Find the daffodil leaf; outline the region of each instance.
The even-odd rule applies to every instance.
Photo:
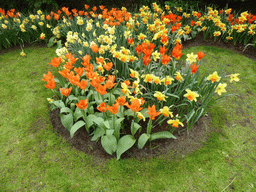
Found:
[[[194,109],[191,111],[186,115],[185,116],[185,117],[188,123],[190,121],[191,117],[195,114],[195,110]]]

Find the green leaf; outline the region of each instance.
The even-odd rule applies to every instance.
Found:
[[[96,117],[96,116],[93,118],[93,122],[99,126],[100,127],[104,129],[104,119],[100,117]]]
[[[107,129],[110,129],[110,126],[109,121],[104,121],[104,124]]]
[[[108,154],[112,155],[115,151],[116,153],[117,147],[117,141],[115,137],[116,136],[110,135],[105,135],[101,137],[101,142],[102,146]]]
[[[60,108],[64,108],[65,107],[65,103],[64,105],[63,101],[59,100],[52,102],[56,107]]]
[[[71,109],[67,107],[63,107],[62,109],[61,107],[60,113],[72,113],[72,110]]]
[[[138,142],[138,148],[141,149],[142,149],[150,137],[150,135],[148,135],[145,133],[144,133],[139,137]]]
[[[71,138],[72,138],[75,132],[80,128],[85,125],[85,122],[80,120],[80,121],[77,122],[71,127],[70,132]]]
[[[99,138],[105,134],[105,130],[103,128],[99,127],[98,126],[94,132],[94,134],[91,140],[91,141],[95,141]]]
[[[76,122],[79,118],[83,117],[83,115],[81,109],[77,107],[74,113],[74,119]]]
[[[84,118],[86,124],[85,125],[87,131],[89,134],[89,129],[94,123],[94,121],[93,120],[97,117],[95,115],[91,114],[87,116]]]
[[[168,138],[172,138],[176,139],[176,137],[171,133],[167,131],[161,131],[163,132],[159,132],[151,134],[150,138],[150,142],[151,141],[158,139]]]
[[[49,39],[49,43],[47,45],[48,47],[52,47],[54,44],[54,42],[53,42],[55,38],[54,36]]]
[[[137,123],[136,122],[132,122],[131,127],[131,131],[132,135],[136,134],[136,133],[138,130],[139,129],[142,127]]]
[[[61,40],[60,40],[58,41],[57,42],[57,49],[60,49],[62,47],[61,42]]]
[[[70,130],[70,129],[73,125],[73,117],[72,113],[70,113],[66,115],[62,114],[60,114],[61,121],[63,126],[67,129]]]
[[[125,109],[124,115],[129,116],[134,116],[134,112],[130,109],[126,110]]]
[[[185,116],[185,117],[188,123],[189,121],[194,114],[195,112],[194,108],[192,111],[191,111],[186,115]]]
[[[176,98],[179,99],[179,96],[169,93],[166,93],[167,96],[171,96]]]
[[[117,160],[119,160],[122,154],[126,151],[133,146],[136,141],[136,139],[131,135],[126,135],[121,138],[120,139],[118,142],[116,153],[117,155]]]
[[[106,130],[106,135],[113,135],[114,131],[113,129],[109,130]]]
[[[79,99],[73,95],[69,95],[68,98],[70,101],[71,101],[76,100],[74,101],[79,101]]]

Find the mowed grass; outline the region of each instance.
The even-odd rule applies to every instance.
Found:
[[[200,71],[212,73],[224,65],[226,74],[239,73],[240,82],[228,83],[229,77],[224,82],[228,82],[227,92],[238,94],[234,96],[226,97],[210,109],[209,113],[212,117],[212,122],[206,126],[214,126],[217,131],[213,132],[202,148],[188,155],[180,154],[174,156],[173,152],[150,159],[122,159],[118,161],[113,158],[104,163],[75,149],[63,139],[55,135],[50,120],[50,112],[46,98],[53,96],[52,91],[44,87],[45,82],[41,80],[48,71],[54,71],[54,68],[47,64],[55,56],[55,48],[25,48],[26,58],[19,55],[20,51],[15,51],[0,56],[0,67],[1,71],[0,78],[1,83],[0,102],[0,142],[1,146],[0,151],[0,191],[139,191],[256,191],[256,185],[256,105],[255,99],[256,91],[256,62],[229,50],[212,47],[195,47],[183,50],[182,60],[186,58],[187,53],[202,51],[206,53]]]

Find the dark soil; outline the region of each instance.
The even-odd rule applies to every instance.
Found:
[[[123,154],[122,154],[121,158],[125,159],[129,158],[144,159],[151,158],[155,156],[163,156],[169,153],[170,151],[176,154],[180,154],[179,156],[191,153],[196,150],[202,147],[203,143],[206,142],[211,132],[215,130],[210,125],[211,118],[209,113],[208,117],[202,116],[197,123],[193,126],[188,135],[186,130],[182,127],[175,130],[173,134],[178,139],[162,139],[156,140],[146,144],[143,149],[138,149],[136,141],[134,146]],[[75,134],[73,138],[70,137],[69,131],[62,126],[59,115],[59,109],[54,109],[50,114],[53,127],[58,136],[62,137],[76,149],[84,152],[84,153],[97,159],[97,160],[104,161],[111,158],[116,158],[114,153],[112,156],[106,153],[101,144],[100,140],[97,142],[91,140],[91,136],[86,132],[85,128],[80,128]],[[185,48],[199,46],[214,46],[227,49],[232,50],[249,58],[256,61],[256,49],[252,47],[248,47],[243,53],[244,48],[245,47],[241,44],[234,45],[233,42],[216,42],[211,38],[203,39],[203,34],[199,33],[196,37],[183,43],[183,49]],[[163,123],[163,125],[155,128],[151,132],[156,132],[170,129],[169,128],[169,124]]]

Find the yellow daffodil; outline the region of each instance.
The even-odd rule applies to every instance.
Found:
[[[211,80],[213,82],[211,83],[218,82],[220,81],[220,77],[218,75],[216,71],[215,72],[207,77],[207,80]]]
[[[166,85],[167,85],[171,84],[174,79],[172,77],[168,76],[167,75],[165,79],[164,77],[161,81],[162,82]]]
[[[178,81],[182,81],[183,77],[181,76],[180,72],[176,72],[175,75],[175,79]]]
[[[165,117],[169,117],[170,114],[171,119],[173,117],[173,113],[168,110],[170,109],[166,106],[164,106],[161,110],[160,108],[160,111]]]
[[[23,51],[19,54],[22,56],[26,56],[26,55]]]
[[[230,83],[233,81],[238,82],[239,80],[239,78],[237,76],[240,74],[231,74],[230,78],[231,77]]]
[[[167,121],[167,123],[172,125],[172,127],[174,127],[178,128],[180,124],[183,128],[184,127],[183,123],[178,120],[180,119],[171,120],[171,119]]]
[[[141,120],[145,121],[145,119],[144,115],[140,112],[136,112],[139,119],[143,119]]]
[[[222,84],[221,82],[216,89],[215,92],[216,94],[217,92],[219,96],[220,95],[224,92],[226,92],[225,87],[228,85],[225,83]]]
[[[166,101],[165,98],[167,98],[165,95],[158,91],[156,91],[154,95],[154,97],[155,97],[160,101]]]
[[[191,54],[187,54],[187,59],[185,59],[191,63],[193,63],[197,61],[197,59],[198,55],[196,53],[195,56],[192,52]]]
[[[199,97],[198,93],[190,90],[188,89],[184,90],[187,92],[184,96],[185,97],[189,100],[192,101],[194,100],[196,103],[197,99],[196,97]]]

